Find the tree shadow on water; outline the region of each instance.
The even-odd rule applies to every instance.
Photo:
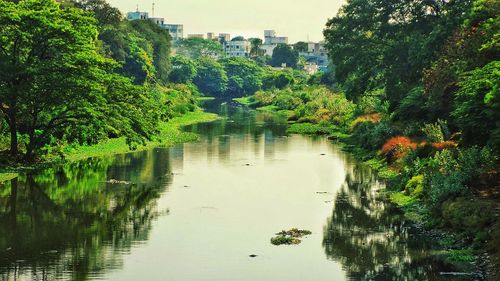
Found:
[[[345,271],[348,280],[467,280],[471,276],[451,278],[439,273],[453,271],[451,267],[432,257],[433,245],[406,221],[402,212],[391,205],[379,199],[379,191],[385,187],[369,169],[360,165],[353,165],[347,175],[345,181],[337,195],[332,215],[328,220],[324,230],[323,247],[328,258],[340,263]]]

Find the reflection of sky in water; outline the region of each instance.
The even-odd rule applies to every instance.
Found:
[[[232,118],[209,124],[197,124],[185,129],[202,134],[199,142],[100,159],[85,161],[20,177],[17,186],[6,184],[0,190],[0,270],[6,280],[51,280],[56,276],[62,279],[85,280],[92,279],[115,280],[357,280],[416,280],[417,276],[429,280],[439,280],[439,267],[430,270],[426,247],[400,221],[400,215],[375,199],[381,186],[367,169],[362,169],[336,147],[323,138],[286,136],[286,122],[264,115],[226,107]],[[292,227],[306,228],[313,232],[301,245],[276,247],[268,242],[274,233]],[[132,185],[106,184],[109,179],[131,181]],[[248,254],[257,254],[258,258],[250,259]]]

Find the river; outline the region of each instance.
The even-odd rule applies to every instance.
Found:
[[[283,118],[227,104],[219,105],[214,102],[207,107],[227,118],[211,123],[193,125],[184,129],[201,134],[200,141],[176,146],[82,161],[22,175],[0,186],[0,280],[97,280],[240,281],[273,280],[294,281],[315,280],[469,280],[440,274],[452,269],[432,258],[433,247],[405,219],[397,209],[377,199],[384,185],[371,170],[363,166],[326,138],[286,134],[286,122]],[[312,234],[303,238],[299,245],[274,246],[269,241],[277,232],[295,227],[310,230]]]

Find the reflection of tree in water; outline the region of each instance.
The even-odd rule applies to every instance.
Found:
[[[156,206],[156,200],[171,181],[168,150],[164,148],[145,152],[118,156],[112,159],[94,159],[70,164],[63,167],[48,169],[34,175],[23,176],[0,188],[0,275],[7,280],[25,278],[40,280],[50,280],[57,278],[76,280],[86,280],[90,275],[102,274],[101,270],[121,267],[123,253],[128,253],[133,245],[147,240],[152,223],[161,213]],[[132,181],[132,185],[106,184],[109,179]]]
[[[324,231],[324,239],[323,244],[326,254],[329,258],[340,262],[345,270],[349,280],[441,280],[438,275],[439,270],[434,269],[431,274],[431,264],[436,265],[436,261],[431,262],[428,254],[430,249],[426,247],[425,242],[412,232],[412,229],[407,226],[401,213],[377,199],[377,191],[383,187],[376,179],[369,169],[358,166],[354,166],[348,173],[344,184],[337,195],[332,216],[328,221]]]

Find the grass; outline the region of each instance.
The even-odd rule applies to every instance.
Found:
[[[241,104],[249,107],[253,107],[257,105],[259,103],[255,100],[254,96],[245,96],[247,97],[233,98],[233,100]]]
[[[148,149],[153,147],[164,146],[171,146],[180,143],[198,140],[198,136],[194,133],[184,132],[180,130],[181,127],[196,123],[207,122],[213,121],[217,119],[217,115],[200,111],[196,111],[194,112],[190,112],[180,117],[176,117],[167,122],[162,122],[159,129],[160,133],[151,141],[149,141],[144,145],[134,150],[131,149],[126,142],[125,138],[112,139],[96,145],[88,146],[82,146],[78,147],[73,151],[69,152],[66,158],[70,161],[75,161],[93,157],[99,157],[128,152]]]
[[[325,126],[320,124],[306,123],[295,123],[290,125],[288,129],[288,133],[295,134],[316,135],[331,135],[337,133],[339,131],[336,127],[332,126]]]
[[[267,112],[277,112],[279,111],[279,107],[275,105],[266,105],[268,106],[258,107],[257,109],[258,111]]]
[[[460,249],[458,250],[449,250],[447,254],[447,259],[452,262],[472,262],[476,260],[476,259],[471,249]]]
[[[417,202],[415,198],[410,196],[408,196],[400,192],[391,192],[389,195],[390,200],[397,205],[401,207],[407,207],[412,205],[416,203]]]
[[[198,140],[198,135],[193,133],[181,131],[181,127],[196,123],[209,122],[219,119],[216,114],[208,113],[201,111],[194,112],[190,112],[179,117],[173,118],[167,122],[161,123],[159,129],[160,133],[154,139],[135,149],[131,149],[127,143],[125,138],[121,138],[111,139],[95,145],[85,146],[69,147],[65,148],[65,157],[64,162],[72,162],[82,160],[93,157],[102,157],[134,151],[139,151],[161,146],[166,147],[181,143]],[[0,182],[9,180],[17,176],[15,168],[0,173]],[[54,157],[47,160],[43,165],[61,162],[61,159]],[[25,169],[26,167],[16,169],[17,170]],[[42,164],[38,164],[34,166],[39,166]]]
[[[197,100],[200,101],[208,101],[213,100],[216,98],[214,97],[208,96],[204,96],[202,97],[198,97]]]

